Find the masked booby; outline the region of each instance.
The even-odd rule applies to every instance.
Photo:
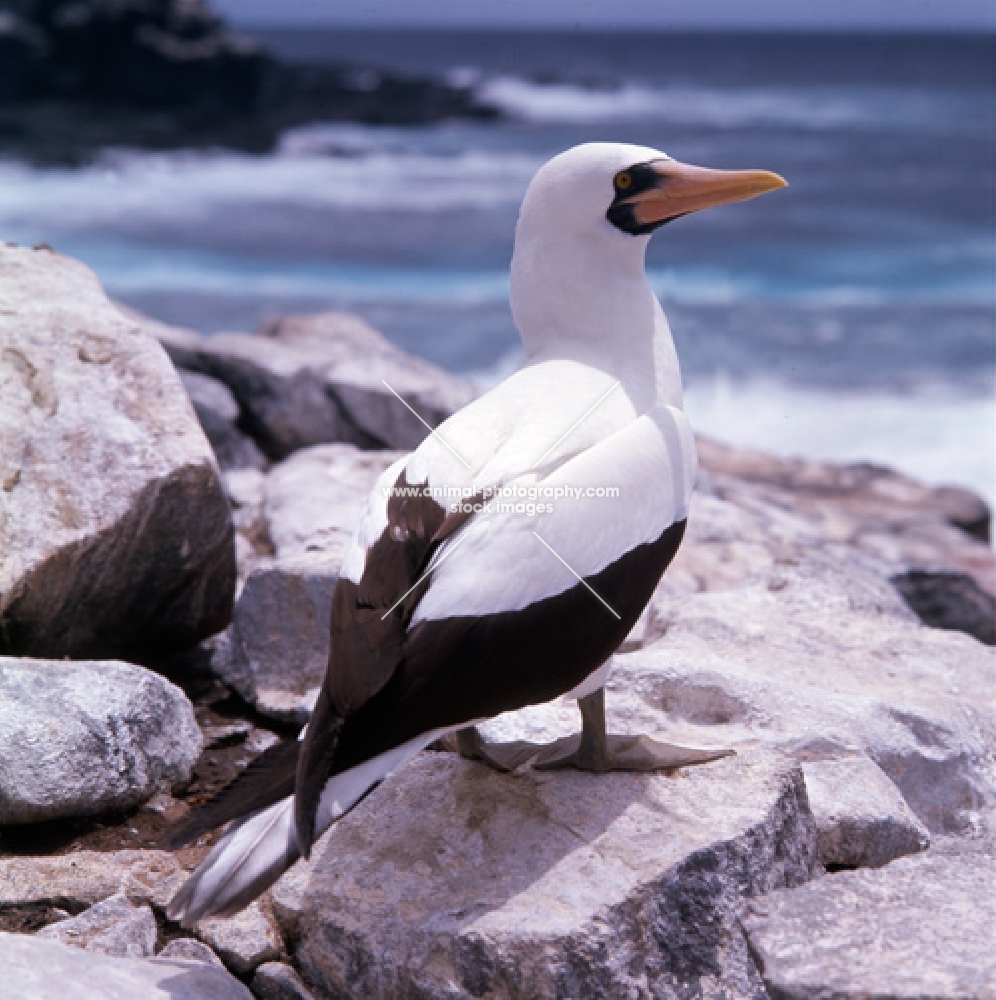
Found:
[[[675,218],[710,206],[745,200],[786,184],[769,171],[712,171],[683,164],[652,148],[599,142],[573,148],[547,162],[533,178],[520,209],[511,268],[511,306],[528,357],[524,368],[444,422],[417,449],[385,471],[373,492],[334,591],[329,667],[315,710],[301,739],[273,747],[225,792],[177,830],[171,843],[187,842],[217,825],[230,825],[169,906],[169,916],[188,926],[207,915],[234,913],[263,891],[330,826],[401,765],[441,736],[466,755],[507,770],[534,756],[537,767],[653,770],[712,760],[730,751],[685,749],[644,737],[606,735],[602,689],[610,657],[632,628],[681,542],[696,474],[694,437],[683,413],[679,362],[665,316],[645,278],[644,255],[651,232]],[[580,700],[583,733],[549,746],[485,743],[473,725],[495,715],[567,694]],[[532,507],[500,501],[522,495],[557,496],[562,500]],[[612,501],[597,493],[607,487],[619,490]]]

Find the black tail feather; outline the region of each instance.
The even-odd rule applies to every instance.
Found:
[[[296,772],[302,741],[292,739],[278,743],[261,753],[238,777],[209,800],[196,808],[162,837],[158,846],[167,850],[174,850],[191,843],[204,834],[234,819],[266,807],[294,793]]]

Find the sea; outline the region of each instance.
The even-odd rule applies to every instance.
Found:
[[[502,378],[523,359],[508,306],[508,266],[518,205],[533,172],[550,156],[581,141],[614,140],[652,145],[685,162],[723,168],[762,167],[782,173],[791,186],[757,200],[682,218],[655,234],[648,253],[648,276],[670,319],[685,373],[687,411],[697,430],[734,443],[812,459],[885,463],[929,482],[963,485],[996,500],[996,227],[994,223],[994,44],[988,35],[725,34],[314,30],[259,32],[259,39],[281,56],[440,77],[469,86],[504,113],[501,120],[395,127],[317,122],[285,133],[271,155],[252,155],[211,148],[156,153],[112,148],[81,168],[38,167],[0,158],[0,239],[49,244],[92,265],[111,295],[165,321],[204,331],[250,330],[274,315],[334,309],[356,311],[405,349],[487,382]]]

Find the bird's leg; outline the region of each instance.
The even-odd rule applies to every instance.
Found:
[[[525,741],[491,742],[484,739],[475,726],[469,726],[442,737],[437,742],[443,749],[458,753],[464,758],[484,763],[501,772],[511,772],[526,762],[542,749],[541,745]]]
[[[615,770],[650,772],[711,761],[733,754],[732,749],[698,750],[660,742],[648,736],[607,735],[606,731],[603,687],[580,700],[578,704],[582,714],[583,726],[580,734],[555,741],[537,755],[533,765],[538,769],[572,768],[599,773]]]

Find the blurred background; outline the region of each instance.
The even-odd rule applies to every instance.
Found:
[[[756,1],[511,0],[498,4],[429,0],[224,0],[209,8],[196,0],[0,0],[0,239],[31,245],[42,241],[93,266],[111,295],[161,320],[207,332],[251,329],[273,316],[333,308],[356,311],[402,347],[457,371],[498,379],[522,360],[507,303],[507,269],[519,201],[532,174],[547,157],[578,142],[607,139],[649,144],[690,163],[725,168],[762,167],[784,174],[791,187],[762,200],[681,219],[651,241],[647,271],[674,329],[688,388],[687,408],[696,428],[728,441],[811,458],[884,462],[932,482],[957,483],[996,499],[996,240],[994,236],[994,6],[987,0]]]

